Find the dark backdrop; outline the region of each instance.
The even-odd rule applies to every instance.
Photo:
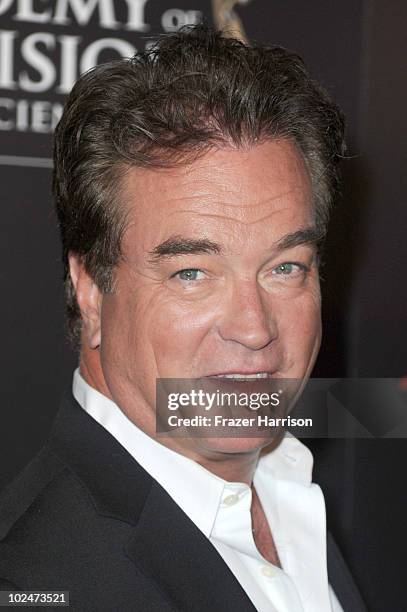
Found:
[[[132,0],[101,0],[93,14],[86,14],[86,0],[78,14],[69,2],[32,0],[31,4],[4,0],[0,2],[0,176],[2,192],[0,259],[2,344],[0,349],[2,393],[0,487],[4,486],[42,445],[55,414],[62,389],[69,383],[77,359],[64,339],[64,309],[61,284],[60,248],[50,194],[51,134],[70,84],[90,62],[103,61],[147,45],[157,34],[202,18],[213,21],[210,0]],[[285,45],[301,53],[315,76],[327,87],[347,115],[349,158],[344,167],[344,195],[333,215],[323,270],[323,312],[325,335],[315,374],[321,376],[403,377],[407,373],[406,306],[407,225],[405,151],[407,137],[405,60],[407,48],[407,4],[402,0],[253,0],[236,7],[249,38]],[[404,473],[407,460],[406,440],[335,440],[307,441],[316,455],[316,479],[324,485],[330,523],[372,612],[404,611],[407,607],[403,570],[406,546],[406,530],[403,522],[407,499]]]

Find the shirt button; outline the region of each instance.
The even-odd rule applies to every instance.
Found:
[[[269,565],[262,566],[261,573],[265,576],[270,578],[275,576],[277,572],[276,571],[273,567]]]
[[[235,504],[239,501],[239,496],[236,494],[230,494],[223,499],[223,504],[227,506],[231,506]]]

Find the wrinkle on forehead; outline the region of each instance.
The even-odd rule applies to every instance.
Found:
[[[189,216],[194,215],[198,216],[202,220],[206,219],[217,220],[235,223],[246,227],[258,224],[259,223],[263,223],[274,217],[278,213],[288,209],[288,207],[283,207],[276,210],[271,211],[267,214],[256,218],[252,220],[247,220],[241,219],[231,216],[219,214],[212,213],[208,213],[200,211],[185,209],[172,213],[173,218],[178,215],[185,214]]]
[[[311,194],[307,187],[302,184],[262,198],[258,201],[254,201],[256,193],[244,194],[237,192],[231,196],[235,197],[235,201],[220,199],[218,192],[208,192],[202,193],[196,192],[192,195],[182,196],[175,198],[171,197],[166,200],[168,207],[166,214],[171,217],[182,216],[195,216],[210,219],[217,219],[227,221],[235,221],[244,225],[250,225],[267,220],[277,214],[288,210],[292,207],[294,199],[311,205]],[[171,211],[171,204],[179,204],[177,208]]]
[[[235,176],[230,176],[221,171],[219,178],[210,174],[205,178],[183,180],[187,177],[183,177],[175,183],[180,192],[179,197],[174,197],[169,193],[168,202],[182,202],[193,204],[212,204],[224,208],[230,208],[243,207],[248,210],[260,207],[266,207],[278,200],[283,200],[290,197],[308,197],[311,192],[311,182],[305,169],[303,173],[299,173],[295,176],[275,177],[274,181],[268,177],[267,181],[253,180],[257,177],[246,176],[247,181],[241,181]],[[265,197],[263,188],[266,184],[269,192]],[[193,193],[191,193],[191,185],[193,185]],[[185,185],[185,193],[181,192]]]
[[[276,200],[286,198],[297,191],[302,194],[304,193],[304,185],[298,185],[290,188],[285,191],[277,193],[275,195],[264,198],[252,203],[246,200],[242,202],[241,192],[237,190],[236,193],[236,202],[230,202],[219,199],[218,195],[214,196],[213,190],[201,193],[197,189],[193,195],[188,195],[177,197],[171,197],[166,201],[175,203],[180,202],[190,203],[192,204],[196,202],[198,205],[206,202],[215,204],[218,206],[226,208],[234,208],[243,204],[245,208],[249,209],[269,206],[270,203]],[[229,195],[232,193],[228,190]]]

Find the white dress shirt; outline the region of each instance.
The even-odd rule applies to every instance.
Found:
[[[255,471],[253,482],[270,527],[283,570],[269,563],[258,551],[253,538],[251,516],[251,488],[243,483],[225,481],[188,458],[164,446],[143,432],[129,420],[115,403],[88,385],[76,369],[72,386],[74,396],[83,409],[108,431],[165,490],[218,551],[259,612],[344,612],[328,582],[326,556],[326,527],[324,498],[319,486],[311,482],[313,460],[311,452],[294,437],[287,434],[277,449],[260,458]]]

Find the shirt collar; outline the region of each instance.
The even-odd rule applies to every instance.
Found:
[[[310,450],[296,438],[291,434],[287,432],[279,446],[275,450],[263,454],[260,458],[257,469],[268,473],[277,480],[290,481],[308,487],[312,484],[313,456]]]

